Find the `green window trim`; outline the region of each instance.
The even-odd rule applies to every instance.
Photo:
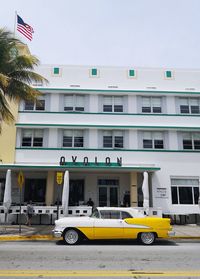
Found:
[[[97,76],[98,72],[96,68],[92,68],[91,71],[91,76]]]
[[[53,71],[54,75],[59,75],[60,73],[60,68],[58,67],[54,67]]]
[[[111,112],[113,113],[101,112],[86,112],[72,111],[74,112],[66,111],[36,111],[34,110],[30,111],[22,110],[18,110],[18,113],[31,113],[38,114],[36,113],[49,114],[80,114],[99,115],[121,115],[138,116],[167,116],[172,117],[170,116],[181,117],[199,117],[200,115],[200,114],[182,114],[184,113],[179,114],[175,114],[153,113],[119,113]]]
[[[179,130],[186,130],[193,131],[191,130],[197,131],[195,130],[200,130],[200,127],[196,127],[178,126],[142,126],[134,125],[122,126],[114,125],[116,126],[110,125],[104,125],[86,124],[51,124],[45,123],[47,124],[42,124],[30,123],[32,124],[24,123],[16,123],[15,126],[18,127],[70,127],[75,128],[79,127],[92,128],[97,128],[102,129],[100,128],[119,129],[160,129],[164,130],[168,129]]]
[[[129,77],[135,77],[135,70],[133,69],[129,69]]]
[[[40,147],[42,148],[34,147],[29,147],[31,148],[25,147],[15,147],[15,150],[38,150],[43,151],[56,150],[54,151],[61,150],[68,150],[79,151],[83,152],[88,151],[100,152],[104,151],[115,152],[153,152],[172,153],[200,153],[200,150],[179,150],[161,149],[120,149],[102,148],[98,149],[92,148],[50,148]]]
[[[75,168],[79,168],[78,166],[72,167],[56,165],[51,166],[47,165],[40,166],[36,165],[28,165],[30,166],[24,165],[0,165],[0,170],[1,168],[4,169],[10,168],[13,169],[23,169],[21,168],[28,169],[56,169],[54,170],[58,169]],[[159,167],[130,167],[132,166],[128,167],[118,166],[120,167],[115,167],[112,169],[117,169],[121,170],[124,169],[128,170],[149,171],[158,171],[162,169]],[[92,167],[84,166],[86,167],[84,168],[99,169],[106,169],[109,167]],[[82,170],[84,167],[81,167]]]
[[[173,71],[167,70],[165,73],[165,77],[170,79],[171,78],[173,77],[172,72]]]
[[[96,92],[103,93],[112,93],[110,92],[122,94],[123,93],[143,93],[147,94],[151,93],[162,94],[175,94],[198,95],[200,94],[200,91],[175,91],[157,90],[133,90],[129,89],[125,90],[115,90],[111,89],[107,90],[103,89],[86,89],[78,88],[80,89],[68,88],[60,88],[42,87],[37,87],[36,89],[39,91],[45,91],[48,93],[49,93],[48,91],[55,91],[68,92],[66,91],[75,92],[93,92],[98,93]]]

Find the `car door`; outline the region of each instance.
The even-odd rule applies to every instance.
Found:
[[[131,216],[130,213],[126,212],[127,211],[122,211],[121,214],[123,220],[124,232],[124,238],[127,239],[133,239],[137,238],[137,236],[140,231],[140,226],[137,225],[137,222],[135,222],[136,219]]]
[[[124,237],[124,222],[121,218],[120,220],[120,213],[119,211],[109,210],[104,210],[100,211],[100,218],[94,220],[94,238],[97,239],[119,239]]]

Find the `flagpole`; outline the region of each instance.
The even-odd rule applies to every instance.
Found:
[[[17,15],[17,11],[15,11],[14,25],[14,36],[15,38],[16,27]]]

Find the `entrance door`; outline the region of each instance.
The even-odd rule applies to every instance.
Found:
[[[78,206],[79,204],[84,202],[84,180],[82,179],[70,179],[69,184],[69,205],[72,206]]]
[[[110,206],[115,207],[113,206],[118,206],[118,187],[119,181],[115,179],[100,179],[98,180],[99,190],[99,206]]]

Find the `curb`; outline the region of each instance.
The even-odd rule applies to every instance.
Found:
[[[33,235],[29,236],[17,235],[18,236],[14,235],[7,236],[3,235],[5,236],[0,236],[0,241],[23,241],[34,240],[41,241],[48,240],[53,241],[51,240],[57,241],[63,239],[61,238],[56,238],[51,235]]]
[[[51,235],[32,235],[28,236],[18,235],[1,236],[0,234],[0,241],[55,241],[62,240],[62,238],[57,238]],[[193,240],[198,239],[200,240],[200,236],[175,236],[171,237],[165,239],[167,240],[171,240],[184,239],[189,239]]]
[[[200,236],[174,236],[167,239],[171,239],[174,240],[179,239],[200,239]]]

